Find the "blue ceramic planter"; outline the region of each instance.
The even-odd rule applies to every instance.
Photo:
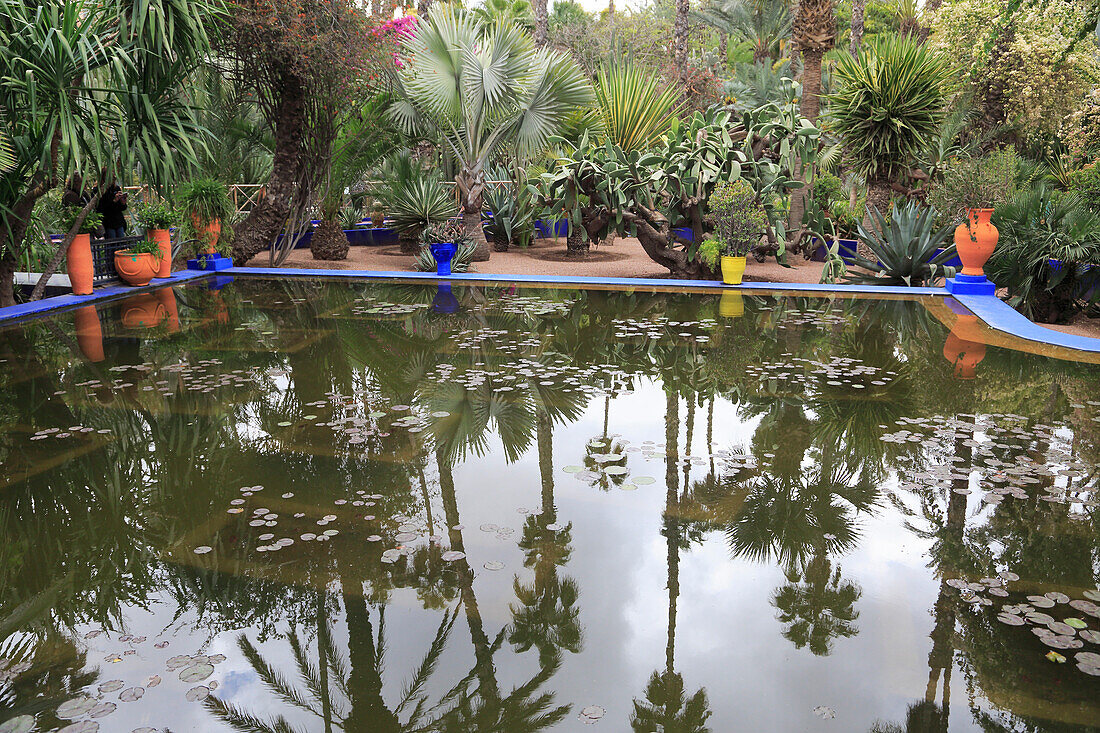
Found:
[[[450,241],[443,243],[431,243],[428,247],[437,263],[437,274],[440,276],[451,276],[451,262],[456,252],[456,245]]]
[[[688,242],[694,242],[694,232],[692,228],[688,227],[678,227],[671,230],[674,235]]]
[[[569,232],[569,221],[564,219],[553,221],[538,219],[533,222],[537,238],[563,238],[568,236]]]

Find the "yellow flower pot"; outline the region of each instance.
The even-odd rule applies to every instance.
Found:
[[[742,279],[746,266],[746,257],[742,256],[738,257],[721,256],[721,267],[724,284],[737,285],[742,284]]]

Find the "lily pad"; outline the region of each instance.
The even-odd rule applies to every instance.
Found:
[[[22,715],[9,719],[0,725],[0,733],[27,733],[33,729],[35,725],[35,718],[30,715]]]
[[[214,668],[211,664],[205,663],[199,663],[186,668],[180,672],[179,679],[186,683],[191,683],[203,680],[210,676],[214,672]]]

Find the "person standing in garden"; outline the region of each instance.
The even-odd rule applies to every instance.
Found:
[[[96,209],[101,215],[105,238],[110,239],[122,238],[126,236],[126,223],[124,213],[128,207],[127,200],[127,195],[116,182],[111,181],[101,195]]]

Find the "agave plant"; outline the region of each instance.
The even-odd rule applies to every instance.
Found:
[[[514,241],[526,246],[531,237],[534,212],[530,194],[525,185],[510,184],[506,186],[487,188],[485,194],[485,203],[487,208],[485,232],[493,241],[494,249],[505,252]]]
[[[378,195],[386,204],[394,221],[392,226],[398,234],[401,250],[404,254],[417,254],[421,232],[431,224],[445,221],[456,214],[457,208],[454,197],[437,177],[428,173],[413,161],[407,153],[400,153],[387,160],[382,172],[384,184]]]
[[[854,258],[852,264],[871,273],[848,275],[848,281],[877,284],[919,286],[941,277],[953,277],[956,268],[942,264],[956,255],[955,244],[944,247],[954,229],[950,225],[936,228],[936,213],[934,208],[921,206],[915,202],[910,202],[899,208],[896,204],[891,208],[889,223],[875,206],[868,206],[872,226],[859,225],[857,234],[859,241],[872,251],[878,261],[872,261],[858,254]],[[943,252],[936,254],[942,246]]]
[[[542,151],[572,112],[592,101],[591,85],[571,57],[545,49],[536,49],[529,35],[515,24],[499,23],[487,26],[475,16],[449,4],[437,3],[418,25],[416,33],[403,41],[404,51],[411,60],[401,70],[397,80],[397,100],[389,110],[393,120],[408,134],[439,139],[458,163],[457,185],[460,192],[465,230],[478,246],[477,260],[488,260],[489,248],[480,222],[488,161],[505,151],[522,160]]]
[[[911,170],[938,134],[948,106],[948,93],[952,72],[949,62],[926,45],[912,38],[888,35],[864,44],[857,56],[842,55],[833,71],[836,90],[827,96],[831,128],[840,139],[855,172],[866,179],[869,189],[868,202],[884,210],[889,200],[892,183],[900,182]]]

